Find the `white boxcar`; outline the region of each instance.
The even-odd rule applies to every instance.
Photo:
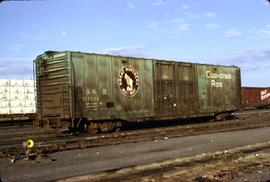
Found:
[[[0,114],[10,114],[11,112],[9,108],[1,108],[0,110]]]
[[[14,79],[12,80],[10,80],[10,86],[13,87],[23,87],[24,85],[24,80]]]
[[[0,114],[22,114],[35,113],[35,104],[34,81],[32,80],[12,79],[14,80],[3,79],[0,79]]]
[[[24,80],[24,86],[27,87],[34,88],[34,81],[32,80]]]
[[[25,93],[30,94],[34,94],[34,87],[27,86],[26,88],[25,86]]]
[[[5,87],[10,85],[10,80],[6,79],[0,79],[0,87]]]

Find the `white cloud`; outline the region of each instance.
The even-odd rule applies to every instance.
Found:
[[[189,9],[191,7],[189,5],[185,4],[183,4],[180,9],[183,10]]]
[[[253,34],[256,30],[256,28],[251,28],[249,29],[248,29],[247,33],[248,35]]]
[[[66,31],[60,32],[56,34],[51,33],[44,30],[41,30],[37,32],[38,33],[33,34],[32,39],[40,41],[45,41],[49,39],[57,39],[67,36],[67,32]]]
[[[198,20],[202,20],[203,19],[201,15],[190,13],[192,14],[188,14],[188,17],[192,19]]]
[[[41,40],[42,41],[47,40],[47,37],[40,36],[36,36],[32,38],[35,40]]]
[[[243,71],[260,70],[258,69],[270,68],[270,61],[269,63],[270,55],[270,49],[248,49],[244,50],[240,50],[233,52],[229,53],[229,54],[214,58],[218,63],[228,65],[236,65],[241,67]]]
[[[209,30],[213,30],[220,29],[220,26],[218,24],[212,23],[208,23],[210,24],[205,24],[205,27]]]
[[[198,20],[202,20],[208,17],[208,18],[212,18],[216,16],[216,13],[214,12],[209,12],[211,11],[207,12],[203,14],[197,14],[191,13],[187,14],[188,17],[192,19]]]
[[[212,12],[206,12],[204,15],[208,17],[212,18],[216,16],[216,13]]]
[[[20,51],[26,47],[26,45],[24,44],[12,44],[9,48],[10,50],[15,51]]]
[[[155,6],[160,6],[164,4],[165,2],[165,0],[157,0],[152,4]]]
[[[204,59],[209,60],[211,60],[209,62],[213,64],[230,65],[234,65],[240,67],[241,71],[242,84],[246,86],[270,86],[269,83],[269,79],[267,79],[269,74],[270,64],[270,48],[266,48],[268,49],[250,49],[240,50],[232,52],[227,53],[223,55],[209,57]]]
[[[48,33],[44,30],[40,30],[37,34],[33,36],[33,39],[36,40],[42,40],[42,41],[46,40],[50,37]]]
[[[67,32],[64,31],[64,33],[63,31],[61,35],[64,37],[67,35]]]
[[[263,0],[262,3],[262,5],[269,6],[270,5],[269,1],[268,3],[267,0]]]
[[[18,58],[0,58],[0,72],[1,78],[13,78],[17,77],[24,78],[29,78],[33,76],[33,58],[26,59]]]
[[[44,30],[40,30],[39,33],[41,34],[45,34],[48,33]]]
[[[179,24],[184,22],[184,19],[182,18],[176,17],[178,18],[175,18],[171,19],[171,22],[174,23]]]
[[[100,52],[102,53],[114,55],[130,56],[135,57],[147,57],[147,55],[145,53],[145,46],[129,46],[125,47],[111,48],[108,48]]]
[[[262,31],[257,31],[259,32],[255,33],[263,38],[270,38],[270,30],[260,30]]]
[[[190,25],[188,24],[183,23],[179,25],[179,31],[182,32],[189,32],[190,30]]]
[[[224,36],[230,38],[238,37],[243,35],[243,33],[239,31],[235,30],[229,30],[224,32]]]

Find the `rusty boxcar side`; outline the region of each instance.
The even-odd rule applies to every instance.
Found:
[[[171,62],[158,60],[154,60],[154,82],[155,110],[157,119],[161,118],[164,119],[209,116],[224,112],[231,112],[239,109],[241,105],[240,94],[240,68],[233,66],[230,67],[226,66],[199,64],[180,62]]]
[[[38,125],[50,125],[54,124],[58,127],[72,123],[72,127],[79,127],[82,123],[84,127],[90,126],[95,129],[99,128],[103,131],[109,130],[122,121],[135,122],[140,122],[148,120],[160,120],[184,118],[190,117],[213,116],[226,112],[232,112],[240,108],[241,104],[240,90],[241,86],[240,79],[240,68],[233,66],[224,66],[199,64],[151,59],[128,57],[65,51],[67,52],[47,52],[37,57],[35,61],[36,69],[37,105]]]
[[[245,108],[265,108],[270,106],[270,87],[242,87],[241,90],[242,103]]]

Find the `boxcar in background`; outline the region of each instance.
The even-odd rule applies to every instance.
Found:
[[[37,110],[38,119],[36,125],[53,125],[57,127],[61,127],[67,124],[73,127],[82,127],[95,132],[96,130],[107,131],[119,126],[123,122],[141,122],[149,120],[163,120],[207,116],[221,116],[239,109],[241,107],[240,82],[240,68],[233,66],[226,66],[199,64],[161,60],[140,58],[106,55],[90,53],[72,52],[68,51],[64,52],[56,52],[48,51],[37,57],[35,61],[36,68]]]
[[[35,103],[34,80],[18,79],[0,79],[0,125],[6,123],[4,122],[9,122],[9,124],[13,124],[17,123],[14,121],[29,120],[33,120],[35,116],[35,110],[36,108]]]
[[[242,101],[243,106],[248,109],[249,108],[269,108],[270,106],[270,87],[242,87],[241,91]]]

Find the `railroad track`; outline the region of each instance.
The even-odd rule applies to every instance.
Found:
[[[241,116],[252,115],[256,114],[259,115],[263,113],[270,113],[270,109],[254,109],[250,110],[246,110],[240,111],[234,113],[235,116]]]
[[[23,126],[32,125],[33,123],[34,117],[35,119],[35,114],[33,113],[28,113],[26,114],[1,114],[0,117],[0,128],[5,127],[10,127],[12,128],[14,126]]]
[[[140,182],[141,181],[178,181],[182,182],[195,181],[199,182],[214,181],[231,181],[236,178],[240,178],[243,173],[248,173],[255,169],[266,167],[270,167],[269,156],[270,158],[270,142],[265,142],[256,144],[225,150],[194,155],[155,163],[139,165],[111,170],[94,173],[57,180],[57,182],[71,182],[89,181],[93,182],[118,181]]]
[[[45,141],[50,139],[54,140],[57,136],[62,134],[57,132],[51,129],[39,128],[33,128],[33,126],[27,126],[21,127],[15,126],[13,127],[1,127],[0,130],[0,152],[5,150],[9,148],[19,148],[22,146],[23,142],[27,140],[28,139],[32,139],[36,141]]]
[[[15,148],[21,146],[19,145],[23,145],[23,141],[24,142],[29,139],[33,139],[32,140],[41,142],[44,141],[54,140],[59,137],[59,134],[53,133],[39,133],[41,134],[33,135],[34,134],[28,135],[23,135],[25,136],[19,135],[12,138],[0,137],[0,151],[6,150],[8,148]]]
[[[266,111],[255,113],[252,111],[250,115],[246,114],[239,114],[237,119],[230,120],[219,122],[196,123],[185,125],[180,125],[146,129],[121,131],[113,133],[102,134],[91,136],[84,134],[76,136],[71,136],[67,134],[55,134],[50,136],[46,136],[46,135],[34,138],[35,144],[33,151],[36,152],[46,153],[46,154],[55,152],[59,151],[77,149],[119,144],[140,142],[156,140],[162,140],[170,138],[203,134],[208,133],[222,132],[227,131],[240,130],[263,127],[270,126],[270,112]],[[25,155],[25,150],[22,146],[22,141],[29,138],[29,134],[28,137],[23,140],[17,138],[9,143],[9,141],[4,142],[0,143],[0,151],[3,154],[12,153],[18,155]]]

